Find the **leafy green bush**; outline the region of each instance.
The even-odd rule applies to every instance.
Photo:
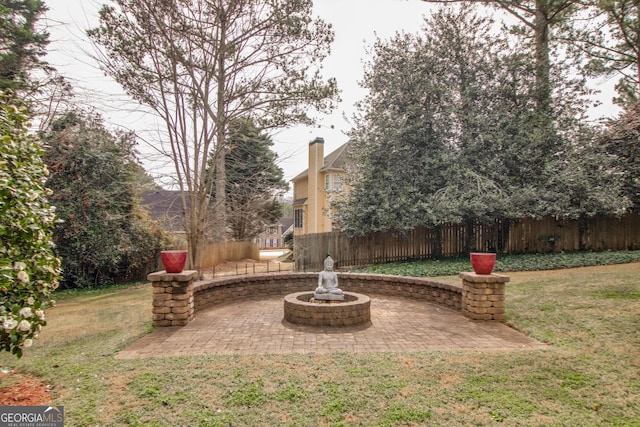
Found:
[[[54,191],[50,202],[55,205],[60,220],[54,230],[57,254],[62,260],[65,275],[62,288],[78,288],[108,285],[121,280],[134,280],[144,276],[146,264],[153,260],[165,241],[163,234],[140,207],[137,195],[150,179],[135,159],[135,135],[128,133],[113,133],[106,129],[100,117],[79,112],[72,112],[56,120],[44,136],[47,147],[45,159],[52,173],[46,185]]]
[[[578,267],[627,263],[640,261],[640,251],[607,251],[603,252],[586,252],[531,254],[512,254],[506,255],[498,254],[494,272],[547,270]],[[360,271],[407,276],[436,276],[455,275],[462,271],[471,271],[471,266],[468,258],[449,258],[440,260],[424,260],[372,265]]]
[[[8,102],[4,96],[0,101],[0,216],[2,220],[0,224],[0,283],[0,342],[3,349],[21,357],[23,348],[30,346],[42,328],[46,324],[44,310],[51,302],[50,293],[57,288],[60,277],[60,262],[53,253],[52,234],[55,219],[54,212],[47,200],[48,191],[44,184],[48,171],[42,160],[43,148],[28,132],[27,112]]]

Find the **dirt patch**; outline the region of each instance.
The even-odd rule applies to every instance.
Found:
[[[47,405],[52,399],[52,386],[43,384],[41,380],[36,377],[30,375],[19,373],[0,374],[0,406],[36,406]]]

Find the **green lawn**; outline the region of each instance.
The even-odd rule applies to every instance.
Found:
[[[41,337],[19,362],[9,354],[0,354],[0,364],[36,375],[55,387],[55,404],[65,406],[66,426],[470,426],[498,425],[513,426],[640,426],[640,262],[620,265],[511,273],[506,295],[507,323],[527,334],[551,344],[547,350],[475,351],[312,355],[155,358],[143,360],[115,360],[114,354],[151,329],[151,290],[149,285],[59,296],[58,306],[48,311],[48,323]]]

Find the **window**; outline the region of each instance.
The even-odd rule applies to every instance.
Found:
[[[325,183],[324,187],[326,191],[341,191],[342,189],[343,178],[342,174],[338,173],[327,173],[325,176]]]
[[[333,189],[336,191],[341,191],[342,189],[342,185],[343,179],[342,181],[343,176],[339,174],[335,174],[333,179],[334,181],[334,185]]]
[[[267,234],[277,234],[277,227],[268,227]]]
[[[294,214],[294,226],[297,228],[302,228],[303,226],[303,209],[295,209]]]

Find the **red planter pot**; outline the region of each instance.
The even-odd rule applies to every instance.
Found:
[[[488,275],[492,273],[495,264],[496,258],[496,253],[470,253],[470,259],[473,270],[476,274]]]
[[[162,263],[167,273],[181,273],[183,270],[186,262],[187,256],[187,250],[169,250],[167,251],[161,251],[161,257]]]

